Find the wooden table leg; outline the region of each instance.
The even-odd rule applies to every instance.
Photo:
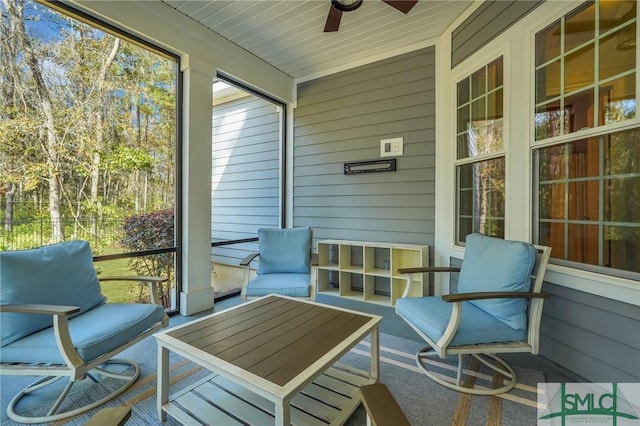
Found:
[[[166,421],[166,414],[162,409],[163,405],[169,402],[169,350],[158,343],[158,360],[157,383],[157,409],[159,418],[162,422]]]

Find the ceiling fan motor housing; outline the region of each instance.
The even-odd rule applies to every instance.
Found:
[[[331,0],[332,6],[341,11],[344,12],[352,11],[358,9],[362,4],[364,0]]]

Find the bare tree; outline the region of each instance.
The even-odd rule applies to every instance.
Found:
[[[26,33],[23,17],[24,5],[23,0],[2,0],[7,12],[8,24],[16,47],[14,51],[22,51],[23,59],[32,77],[42,117],[42,126],[44,133],[44,140],[40,141],[45,155],[47,174],[46,178],[49,189],[49,212],[51,223],[51,241],[60,241],[64,238],[62,228],[60,209],[61,174],[57,148],[58,148],[58,139],[56,134],[52,103],[50,95],[42,76],[41,69],[38,59],[34,53],[32,44]],[[13,77],[17,81],[21,80],[19,75]],[[17,66],[9,69],[16,73]]]
[[[14,35],[14,30],[8,18],[3,15],[0,20],[0,73],[6,77],[0,80],[0,99],[2,103],[0,106],[0,117],[3,123],[14,114],[16,104],[22,98],[19,83],[14,77],[18,74],[15,68],[15,63],[16,55],[11,42]],[[0,184],[6,188],[4,227],[5,231],[11,231],[13,226],[13,213],[15,189],[15,182],[8,166],[11,162],[11,156],[7,149],[8,143],[4,138],[8,138],[7,132],[2,131],[3,137],[1,146],[6,148],[0,152]]]
[[[102,215],[102,205],[99,198],[99,189],[101,158],[103,149],[104,137],[104,109],[98,104],[95,113],[95,132],[96,144],[92,158],[90,176],[91,176],[90,193],[90,200],[92,204],[96,206],[96,211],[91,216],[91,223],[92,233],[97,235],[97,221]],[[114,36],[112,48],[110,52],[104,59],[101,65],[96,84],[97,88],[97,94],[101,99],[104,94],[105,83],[108,71],[117,55],[120,44],[120,40]]]

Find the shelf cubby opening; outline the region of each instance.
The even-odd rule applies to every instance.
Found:
[[[325,293],[339,293],[339,272],[335,270],[326,269],[318,268],[317,273],[317,291]]]
[[[354,272],[362,272],[363,270],[364,259],[363,256],[363,246],[341,245],[339,250],[340,262],[340,269],[342,270]]]
[[[392,256],[393,274],[396,275],[398,270],[402,268],[409,268],[413,267],[424,266],[422,255],[421,251],[417,250],[405,249],[401,249],[397,250],[392,250]]]
[[[366,273],[383,277],[389,277],[391,274],[391,257],[390,253],[391,249],[388,247],[384,247],[366,246],[365,251],[364,268]]]
[[[361,274],[341,271],[339,272],[340,278],[339,292],[340,296],[347,297],[356,297],[362,298],[363,296],[364,286],[363,275]]]
[[[318,244],[318,266],[322,267],[338,269],[339,267],[339,245],[335,244]]]

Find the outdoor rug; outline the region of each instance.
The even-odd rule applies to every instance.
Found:
[[[419,342],[381,333],[380,338],[380,381],[387,385],[412,425],[536,425],[536,384],[545,380],[541,372],[515,367],[519,383],[516,389],[499,396],[473,396],[455,392],[435,383],[421,373],[415,363],[415,353],[423,346]],[[159,425],[177,426],[177,421],[169,416],[164,424],[159,421],[156,410],[156,384],[155,357],[151,357],[140,365],[142,369],[141,377],[128,391],[105,406],[132,405],[132,415],[126,426]],[[175,354],[170,355],[170,393],[175,392],[210,375],[211,373]],[[368,341],[362,341],[342,358],[341,362],[349,366],[367,371],[370,364]],[[456,368],[456,358],[443,362],[438,359],[431,361],[436,371],[454,377]],[[366,425],[366,415],[361,404],[345,424],[352,426]],[[53,423],[57,425],[84,425],[98,409],[72,419]],[[491,387],[494,379],[482,366],[476,375],[477,385]],[[5,422],[7,426],[14,422]]]

